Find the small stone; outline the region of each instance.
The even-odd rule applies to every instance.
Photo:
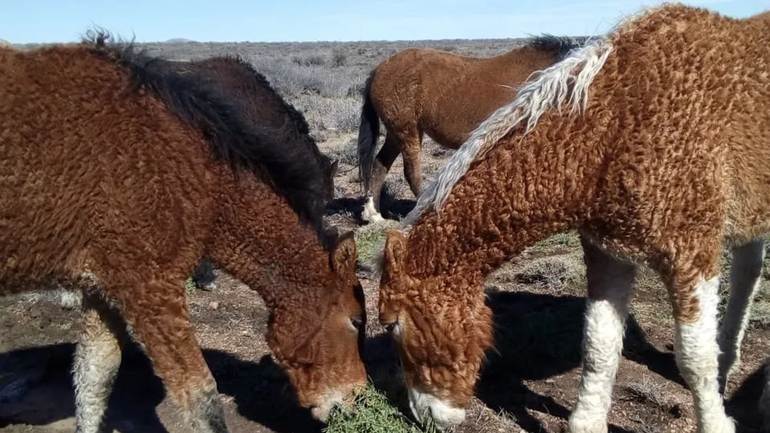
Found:
[[[211,309],[216,310],[219,308],[219,302],[215,301],[211,301],[209,305]]]

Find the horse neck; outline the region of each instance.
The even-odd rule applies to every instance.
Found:
[[[299,305],[318,305],[324,295],[320,289],[330,276],[329,258],[315,229],[303,222],[285,200],[252,174],[240,172],[236,181],[231,173],[224,169],[220,175],[220,192],[218,198],[218,216],[213,224],[212,241],[208,248],[210,259],[236,278],[258,292],[271,312],[288,304],[295,308]]]
[[[438,212],[429,211],[416,221],[409,234],[409,274],[419,278],[449,274],[475,275],[483,278],[528,246],[559,232],[578,227],[587,217],[596,197],[597,185],[601,180],[602,143],[594,142],[582,143],[579,138],[565,136],[560,139],[552,132],[575,120],[567,118],[549,120],[545,115],[537,128],[523,139],[518,135],[507,137],[481,161],[474,164],[454,186],[451,193]]]

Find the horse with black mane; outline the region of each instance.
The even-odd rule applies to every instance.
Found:
[[[317,164],[310,164],[308,169],[313,170],[312,176],[322,182],[325,203],[317,203],[320,207],[334,199],[334,183],[333,179],[337,169],[338,161],[333,161],[319,150],[316,142],[310,134],[309,126],[303,114],[279,95],[264,76],[260,73],[248,62],[239,56],[224,55],[190,62],[168,62],[168,70],[184,74],[196,74],[200,79],[207,80],[238,107],[245,119],[260,127],[284,128],[286,132],[283,141],[279,144],[283,150],[301,158],[317,159]],[[209,261],[204,260],[194,274],[197,286],[205,290],[211,290],[216,288]],[[322,213],[325,209],[319,208],[316,212]]]
[[[384,60],[372,71],[365,84],[358,142],[359,169],[366,196],[363,219],[372,222],[381,220],[379,205],[381,190],[390,167],[399,155],[403,155],[405,177],[414,195],[418,197],[422,189],[420,158],[423,134],[428,134],[438,145],[456,150],[480,123],[496,109],[508,102],[515,94],[517,89],[533,72],[550,66],[580,44],[573,38],[542,35],[531,39],[523,46],[497,56],[486,58],[470,57],[433,49],[406,49]],[[375,154],[381,122],[387,131],[384,143],[375,158]]]
[[[22,52],[0,47],[0,293],[9,294],[46,287],[52,282],[83,290],[84,328],[75,354],[76,422],[78,433],[102,431],[107,403],[121,360],[121,344],[127,326],[145,350],[170,396],[180,405],[195,432],[228,432],[215,382],[194,336],[184,292],[184,281],[204,256],[258,292],[270,311],[267,341],[280,365],[286,370],[301,405],[323,420],[332,406],[367,379],[360,354],[365,316],[362,287],[355,275],[356,247],[352,235],[330,236],[323,227],[321,210],[327,196],[322,161],[294,142],[298,133],[288,126],[262,127],[241,114],[242,109],[215,80],[169,70],[167,63],[136,52],[131,44],[107,43],[108,34],[96,33],[80,44],[53,46]]]

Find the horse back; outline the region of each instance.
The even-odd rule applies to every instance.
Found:
[[[208,206],[206,145],[201,134],[184,125],[168,111],[162,102],[142,89],[132,90],[128,70],[97,56],[83,46],[61,46],[22,53],[0,51],[0,182],[0,285],[6,291],[20,290],[26,282],[75,277],[87,268],[128,269],[132,261],[162,267],[196,244],[194,231],[202,228],[203,210]]]

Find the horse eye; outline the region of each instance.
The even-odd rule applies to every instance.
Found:
[[[392,334],[395,328],[396,324],[395,322],[386,325],[385,328],[387,332]]]
[[[357,329],[361,329],[363,325],[363,321],[362,317],[358,316],[354,316],[356,317],[351,317],[350,320],[353,326]]]

